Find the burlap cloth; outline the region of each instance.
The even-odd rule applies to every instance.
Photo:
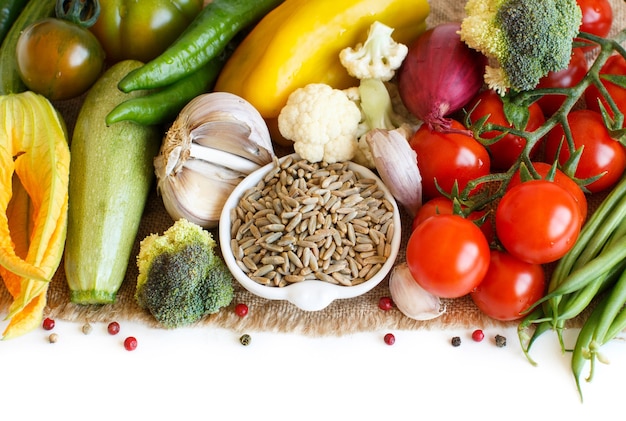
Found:
[[[230,307],[200,320],[193,327],[213,326],[240,332],[260,331],[291,332],[314,336],[339,336],[356,332],[387,330],[404,330],[500,326],[516,324],[516,322],[497,322],[482,314],[468,297],[444,301],[446,312],[438,318],[428,321],[417,321],[404,316],[399,310],[381,311],[378,307],[379,298],[390,295],[387,279],[370,292],[356,298],[335,301],[323,310],[315,312],[304,311],[285,301],[271,301],[252,295],[235,282],[236,296]],[[81,306],[69,302],[69,293],[64,276],[62,261],[50,287],[45,315],[57,319],[80,322],[137,321],[155,328],[160,328],[152,316],[137,306],[134,297],[137,269],[134,258],[138,252],[140,240],[151,233],[161,233],[174,223],[164,209],[161,199],[154,189],[148,201],[124,282],[114,304]],[[465,1],[432,0],[428,22],[430,26],[446,21],[462,19]],[[71,133],[81,102],[80,98],[75,100],[55,103],[65,120]],[[612,0],[615,20],[613,32],[622,27],[626,14],[626,7],[621,0]],[[405,213],[402,218],[403,224],[403,242],[396,262],[402,262],[405,257],[405,247],[411,222]],[[2,284],[0,288],[0,314],[5,314],[11,302],[11,296]],[[250,313],[243,319],[234,314],[233,307],[238,302],[247,303]],[[290,151],[277,148],[277,153],[281,155]],[[218,240],[217,231],[212,231],[214,238]],[[590,212],[595,203],[590,200]]]

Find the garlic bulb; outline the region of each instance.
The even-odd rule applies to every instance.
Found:
[[[422,204],[422,178],[417,163],[416,152],[411,148],[407,139],[405,129],[401,128],[392,130],[374,129],[369,131],[364,136],[370,148],[375,165],[380,177],[397,201],[401,203],[410,216],[414,217]]]
[[[166,210],[174,220],[184,218],[206,228],[211,228],[217,226],[224,203],[235,187],[250,173],[273,161],[275,155],[268,127],[259,112],[248,102],[236,95],[224,92],[212,92],[196,97],[183,108],[165,136],[159,153],[154,162],[158,193],[161,195]]]
[[[440,298],[424,290],[415,280],[410,271],[405,261],[396,265],[393,269],[389,279],[389,286],[391,297],[394,303],[403,314],[410,318],[421,321],[433,319],[442,315],[445,311],[445,305],[442,305]]]

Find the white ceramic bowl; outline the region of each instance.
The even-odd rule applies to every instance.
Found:
[[[250,174],[235,189],[225,203],[220,217],[219,228],[219,237],[221,250],[226,263],[235,278],[246,290],[260,297],[272,300],[285,300],[306,311],[316,311],[324,309],[335,300],[352,298],[364,294],[378,285],[386,276],[394,265],[401,244],[401,225],[400,214],[395,200],[382,181],[370,170],[354,163],[349,164],[351,170],[365,177],[376,179],[379,187],[385,194],[386,198],[393,206],[394,233],[391,243],[391,252],[388,258],[379,271],[367,281],[353,286],[342,286],[318,280],[307,280],[282,287],[263,285],[249,278],[243,270],[237,264],[231,249],[231,209],[237,206],[244,192],[253,187],[275,166],[273,162]],[[280,159],[281,163],[290,156],[299,159],[296,153]]]

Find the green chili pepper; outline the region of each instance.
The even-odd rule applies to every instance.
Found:
[[[122,121],[132,121],[139,124],[146,125],[162,124],[173,121],[180,111],[189,101],[197,96],[210,90],[225,61],[218,56],[202,68],[174,83],[162,89],[149,94],[124,101],[113,109],[106,117],[106,124],[110,125]]]
[[[132,71],[120,81],[118,88],[124,92],[128,92],[140,89],[152,89],[165,87],[195,72],[217,56],[238,33],[261,18],[284,0],[214,0],[206,5],[185,31],[160,55],[143,66]]]
[[[9,30],[13,24],[28,2],[28,0],[4,0],[0,6],[0,43],[3,41]]]

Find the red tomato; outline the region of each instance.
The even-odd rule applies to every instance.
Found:
[[[607,60],[600,70],[600,74],[618,75],[622,76],[626,75],[626,58],[616,53]],[[598,100],[600,100],[611,116],[613,114],[606,101],[595,85],[591,85],[585,90],[584,97],[587,108],[595,111],[600,112],[600,108]],[[608,81],[603,80],[602,82],[620,111],[626,114],[626,89]]]
[[[472,300],[483,313],[496,320],[505,321],[517,320],[523,317],[522,313],[543,296],[546,288],[546,279],[542,265],[525,262],[505,252],[497,250],[491,250],[489,268],[483,280],[474,291],[470,293]]]
[[[570,112],[568,119],[576,149],[584,146],[575,174],[577,179],[584,179],[604,174],[602,177],[586,186],[589,191],[593,193],[605,190],[613,186],[621,177],[626,167],[626,149],[616,140],[611,138],[600,113],[590,110],[578,110]],[[555,162],[557,151],[564,136],[563,127],[559,124],[548,133],[545,146],[545,156],[546,162]],[[558,157],[559,163],[564,164],[570,156],[570,152],[565,141]]]
[[[553,182],[563,187],[572,194],[578,205],[581,212],[581,217],[584,222],[588,211],[588,203],[584,192],[580,186],[571,178],[557,168],[555,172]],[[546,179],[547,176],[551,168],[551,165],[543,162],[533,162],[533,166],[542,179]],[[519,170],[511,177],[509,184],[507,186],[507,190],[508,190],[521,183],[521,178]]]
[[[582,80],[588,71],[588,64],[583,49],[579,48],[574,48],[572,54],[570,62],[567,68],[556,72],[550,72],[540,80],[537,89],[550,88],[569,88],[574,86]],[[557,94],[550,94],[542,97],[537,101],[545,116],[551,116],[559,109],[565,100],[565,96]]]
[[[496,234],[502,245],[510,254],[526,262],[541,264],[552,262],[562,257],[574,245],[581,228],[582,220],[579,208],[573,196],[564,188],[555,183],[544,180],[530,180],[514,187],[507,191],[500,200],[496,208],[495,222]]]
[[[463,296],[472,291],[482,280],[487,270],[489,262],[489,246],[482,232],[473,222],[458,215],[446,215],[442,214],[429,217],[413,231],[407,243],[406,257],[407,265],[414,279],[427,291],[437,296],[445,298],[455,298]]]
[[[462,191],[470,180],[489,174],[490,166],[490,158],[486,148],[474,139],[470,134],[465,134],[466,130],[460,122],[452,121],[452,128],[456,132],[441,132],[429,129],[426,124],[422,125],[410,139],[410,145],[417,155],[418,166],[422,177],[423,198],[428,199],[441,195],[436,186],[435,181],[444,192],[451,192],[456,179],[460,191]]]
[[[501,96],[495,90],[485,90],[478,94],[467,108],[472,109],[469,119],[473,122],[485,116],[489,115],[487,122],[507,127],[512,127],[512,125],[506,117]],[[491,165],[491,170],[507,170],[514,164],[525,147],[526,143],[525,139],[521,137],[508,134],[503,137],[493,144],[487,147],[490,153]],[[538,104],[534,103],[528,108],[530,115],[525,130],[532,132],[542,125],[546,120],[541,109]],[[491,131],[483,134],[483,138],[492,139],[502,134],[500,131]],[[537,143],[531,152],[531,157],[537,152],[539,144]]]
[[[609,0],[576,0],[582,12],[582,22],[579,31],[588,33],[602,37],[606,37],[609,33],[613,22],[613,11]]]
[[[412,231],[420,224],[430,217],[439,214],[453,214],[454,210],[452,201],[446,197],[440,196],[426,201],[419,209],[412,222]],[[488,242],[491,243],[494,239],[495,235],[493,225],[490,218],[486,218],[484,222],[480,226],[480,228]],[[487,211],[474,211],[467,216],[468,219],[472,221],[477,221],[484,217]]]
[[[443,196],[439,196],[424,202],[416,214],[412,222],[412,231],[419,225],[427,219],[432,216],[439,214],[453,214],[453,204],[451,200]]]

